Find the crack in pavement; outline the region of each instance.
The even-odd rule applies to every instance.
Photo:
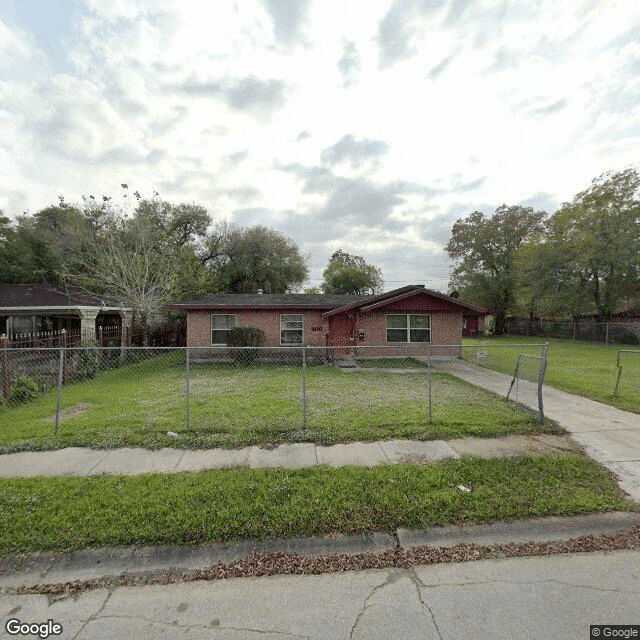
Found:
[[[247,631],[264,634],[282,635],[295,638],[300,638],[309,640],[312,636],[301,635],[286,631],[269,630],[265,630],[247,627],[236,627],[208,624],[180,624],[176,621],[170,622],[147,617],[143,615],[109,614],[99,616],[96,614],[87,620],[83,628],[90,622],[101,620],[114,619],[145,621],[155,625],[167,626],[172,628],[189,629],[198,629],[220,631],[226,631],[230,630],[237,631]]]
[[[115,449],[112,449],[102,458],[92,466],[89,470],[85,471],[83,475],[86,477],[90,476],[92,473],[96,468],[98,466],[114,453]]]
[[[459,582],[448,582],[432,583],[428,584],[420,582],[420,584],[423,588],[432,589],[445,586],[455,586],[459,587],[494,584],[515,585],[521,586],[532,585],[543,585],[549,583],[554,583],[560,585],[597,591],[640,595],[640,591],[629,590],[598,587],[575,583],[567,582],[555,579],[547,579],[524,581],[512,581],[497,579],[483,580]]]
[[[113,594],[113,590],[109,590],[102,604],[97,611],[88,618],[80,628],[72,640],[77,640],[80,634],[87,625],[91,622],[97,618],[104,609],[107,603]]]
[[[181,455],[174,468],[174,471],[172,472],[177,473],[178,471],[178,469],[182,461],[186,454],[187,450],[185,449],[183,449],[183,451]]]
[[[421,587],[425,587],[416,572],[414,566],[406,570],[406,574],[413,584],[416,590],[416,593],[421,604],[429,613],[432,622],[440,640],[444,640],[435,618],[433,611],[423,599],[420,590]]]
[[[394,567],[387,570],[387,576],[384,582],[374,587],[364,601],[361,609],[351,629],[349,638],[352,640],[356,629],[369,605],[368,604],[369,600],[373,597],[376,592],[388,585],[391,584],[397,580],[398,571]]]

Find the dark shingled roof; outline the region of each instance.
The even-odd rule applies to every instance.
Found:
[[[0,284],[0,308],[39,307],[51,307],[102,306],[103,298],[78,290],[57,288],[52,285],[20,284]],[[108,301],[104,299],[106,306],[119,306]]]
[[[199,299],[172,304],[171,308],[186,310],[233,309],[252,308],[270,309],[283,308],[302,308],[312,310],[323,310],[325,316],[333,315],[353,309],[364,308],[371,305],[383,306],[387,303],[422,293],[444,300],[455,306],[472,313],[486,314],[487,310],[431,290],[426,289],[421,285],[410,285],[377,295],[336,295],[314,294],[212,294]]]
[[[369,295],[337,295],[315,294],[212,294],[196,300],[179,302],[169,306],[185,310],[193,310],[214,308],[278,308],[289,307],[326,310],[342,306],[351,303],[370,299],[374,297]]]

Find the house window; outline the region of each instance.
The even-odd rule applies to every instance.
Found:
[[[387,342],[431,342],[431,315],[397,314],[386,316],[386,332]]]
[[[287,314],[280,316],[280,344],[303,344],[303,314]]]
[[[227,345],[228,341],[228,334],[230,329],[236,325],[236,316],[233,314],[211,314],[211,345]]]

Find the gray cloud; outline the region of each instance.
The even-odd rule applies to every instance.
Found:
[[[330,220],[337,220],[369,225],[373,224],[388,228],[401,228],[405,225],[388,219],[395,206],[404,202],[392,185],[378,186],[360,178],[353,180],[340,180],[340,185],[329,197],[322,209],[323,218]]]
[[[437,192],[435,189],[424,185],[402,181],[380,184],[376,184],[362,177],[348,178],[337,176],[324,167],[309,167],[296,163],[277,168],[295,175],[303,182],[301,192],[326,196],[326,200],[306,213],[307,217],[300,217],[299,213],[287,217],[283,222],[298,230],[306,236],[312,230],[310,238],[325,239],[339,237],[358,227],[362,227],[369,231],[376,229],[397,232],[403,231],[407,223],[390,217],[396,206],[405,203],[405,194],[417,194],[427,197]]]
[[[263,194],[258,188],[248,185],[238,187],[224,190],[223,194],[230,198],[242,203],[249,202],[261,196]]]
[[[538,119],[547,117],[561,111],[567,107],[570,102],[565,98],[558,99],[555,97],[537,96],[515,103],[512,110],[515,113],[522,111],[527,118]]]
[[[461,204],[457,204],[449,208],[447,212],[437,215],[429,220],[421,222],[419,226],[420,232],[420,238],[424,241],[436,242],[439,246],[445,246],[451,237],[451,229],[456,220],[469,214],[473,210],[469,207]]]
[[[378,42],[380,49],[380,67],[384,69],[390,67],[398,61],[410,57],[416,51],[411,42],[413,31],[410,20],[406,14],[405,9],[413,3],[406,0],[395,0],[387,13],[379,23],[378,28]]]
[[[451,0],[444,21],[444,26],[449,26],[457,23],[467,8],[473,5],[473,0]]]
[[[251,207],[247,208],[234,209],[233,213],[233,222],[241,226],[252,226],[262,224],[272,226],[271,222],[273,219],[274,211],[263,207]]]
[[[99,154],[92,162],[97,165],[135,165],[143,162],[149,167],[153,167],[158,165],[169,157],[166,149],[161,148],[157,148],[144,152],[125,145],[122,145],[110,148]]]
[[[288,86],[286,82],[276,79],[269,79],[263,80],[254,76],[246,76],[246,77],[233,80],[203,80],[192,77],[182,82],[170,86],[167,88],[196,97],[216,97],[222,100],[230,110],[251,115],[261,119],[269,116],[285,105],[288,92]]]
[[[510,69],[517,69],[521,66],[519,62],[523,55],[521,51],[501,47],[495,51],[493,58],[493,63],[482,73],[485,75],[496,73]]]
[[[452,187],[456,192],[460,192],[464,193],[468,192],[473,191],[481,187],[486,181],[487,177],[486,176],[467,182],[463,182],[456,180]]]
[[[241,163],[247,158],[249,153],[248,149],[244,149],[244,150],[229,154],[225,157],[225,161],[231,165],[235,166]]]
[[[415,53],[416,49],[414,41],[420,30],[421,18],[430,17],[444,6],[446,0],[394,0],[388,11],[378,24],[377,40],[380,50],[379,65],[381,69],[389,68],[399,61],[410,57]]]
[[[283,0],[263,0],[263,5],[271,18],[273,23],[274,33],[277,41],[281,44],[287,47],[298,43],[304,43],[304,35],[302,29],[308,13],[309,5],[309,0],[297,0],[293,1]]]
[[[337,65],[343,79],[343,87],[348,87],[353,86],[356,82],[357,77],[362,67],[359,53],[356,46],[355,42],[351,41],[343,41],[343,52],[342,56],[338,61]]]
[[[296,142],[300,142],[305,140],[311,137],[311,134],[307,131],[303,131],[298,134],[296,138]]]
[[[530,110],[530,115],[535,118],[544,117],[551,115],[558,112],[562,110],[567,106],[568,102],[566,98],[561,99],[546,105],[535,108]]]
[[[197,97],[214,97],[220,95],[223,90],[222,84],[217,81],[209,81],[199,80],[194,77],[192,77],[175,86],[174,88],[183,93]]]
[[[290,163],[286,165],[274,164],[274,168],[288,173],[292,173],[303,181],[302,193],[327,193],[335,187],[337,178],[329,169],[322,167],[311,167],[297,163]]]
[[[271,113],[282,107],[286,102],[287,85],[284,81],[272,79],[262,80],[251,75],[233,83],[227,88],[225,101],[232,110],[248,113]]]
[[[385,141],[365,138],[361,140],[356,140],[353,135],[347,134],[333,145],[322,150],[321,155],[321,162],[331,166],[349,161],[351,168],[355,169],[360,167],[369,161],[376,161],[387,153],[389,146]]]
[[[510,3],[503,1],[490,7],[483,7],[481,14],[474,15],[473,26],[475,30],[475,34],[472,39],[472,44],[474,49],[479,49],[491,45],[492,43],[501,41],[508,12],[515,18],[517,13],[521,14],[521,21],[526,22],[527,16],[532,12],[529,3],[522,3],[517,5],[514,3]]]
[[[436,65],[429,72],[427,77],[431,80],[436,80],[450,65],[456,57],[458,53],[453,53],[443,59]]]
[[[548,213],[554,213],[559,207],[560,203],[555,196],[546,192],[540,191],[535,193],[527,199],[523,200],[519,203],[521,206],[534,208],[537,211],[544,211]]]

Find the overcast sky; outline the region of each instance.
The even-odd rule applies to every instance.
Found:
[[[60,194],[73,203],[84,194],[119,196],[121,182],[149,197],[156,190],[166,201],[202,203],[216,221],[226,219],[241,225],[264,224],[284,232],[312,257],[310,286],[318,285],[329,256],[340,247],[383,269],[386,290],[412,283],[446,291],[449,268],[443,249],[455,220],[477,210],[492,213],[499,204],[523,204],[550,212],[585,188],[601,173],[637,163],[640,149],[640,2],[636,0],[114,0],[0,0],[0,207],[11,217],[56,203]]]

